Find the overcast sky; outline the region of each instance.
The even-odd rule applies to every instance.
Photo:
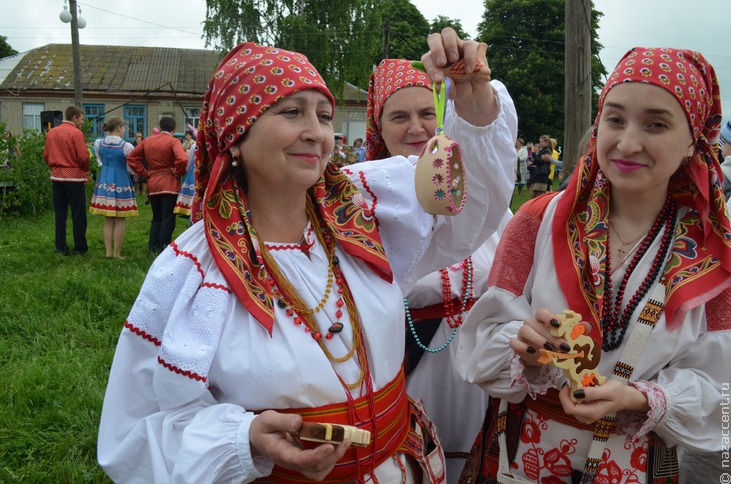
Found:
[[[731,51],[727,47],[725,32],[729,30],[728,18],[731,13],[731,0],[594,0],[595,9],[605,14],[600,21],[599,40],[605,48],[599,54],[609,72],[629,48],[637,45],[688,48],[700,51],[714,65],[720,82],[725,119],[731,118]],[[80,31],[80,41],[87,44],[174,47],[203,49],[202,26],[206,11],[204,0],[177,0],[173,2],[161,2],[145,0],[126,0],[119,2],[96,0],[78,1],[82,16],[87,22],[86,28]],[[63,10],[63,0],[4,0],[0,22],[0,33],[14,49],[21,52],[50,43],[70,43],[70,27],[59,20],[58,14]],[[464,29],[473,36],[484,12],[484,0],[463,0],[448,2],[441,0],[411,0],[429,21],[438,15],[460,19]]]

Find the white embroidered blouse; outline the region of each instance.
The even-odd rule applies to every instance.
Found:
[[[120,337],[111,371],[100,425],[98,447],[99,462],[113,480],[127,482],[248,482],[271,473],[272,462],[266,457],[251,458],[248,431],[256,410],[318,406],[347,400],[345,392],[333,368],[347,382],[357,381],[360,370],[353,359],[333,365],[313,339],[277,306],[272,336],[249,314],[232,293],[209,253],[202,223],[194,224],[157,258],[149,272]],[[336,247],[336,254],[361,318],[374,391],[394,379],[401,366],[404,352],[403,296],[422,275],[464,259],[498,227],[511,199],[517,118],[512,101],[502,83],[492,81],[501,109],[499,117],[489,127],[473,127],[454,115],[448,116],[445,130],[462,145],[468,179],[467,202],[464,211],[456,217],[431,216],[422,211],[414,194],[414,158],[401,157],[353,165],[346,171],[362,193],[378,221],[380,235],[395,276],[393,285],[383,280],[364,264]],[[271,244],[270,249],[280,268],[310,307],[316,307],[325,291],[328,269],[327,255],[308,229],[304,234],[311,246],[307,254],[290,245]],[[344,307],[344,330],[325,343],[335,357],[348,352],[354,336]],[[316,320],[324,334],[334,320],[335,298],[331,297]],[[391,458],[375,471],[378,477],[381,467],[399,467]]]

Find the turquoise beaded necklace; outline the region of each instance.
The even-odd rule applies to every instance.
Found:
[[[442,345],[437,348],[430,348],[422,343],[418,336],[415,328],[413,322],[409,307],[407,298],[404,298],[403,302],[408,325],[411,333],[418,347],[427,352],[432,353],[436,353],[440,352],[448,347],[455,337],[461,325],[461,324],[456,325],[448,338]],[[464,262],[464,268],[466,279],[464,294],[462,296],[462,304],[460,314],[462,314],[466,311],[469,298],[468,295],[471,294],[472,287],[473,269],[471,257],[468,257]],[[445,300],[445,305],[448,303]]]

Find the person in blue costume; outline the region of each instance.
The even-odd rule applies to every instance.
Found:
[[[94,148],[98,160],[101,164],[101,170],[95,187],[90,205],[90,214],[105,216],[104,231],[105,252],[107,258],[121,259],[121,247],[124,236],[126,217],[138,216],[135,194],[127,168],[126,157],[132,151],[133,146],[122,138],[125,132],[125,125],[123,119],[119,117],[112,117],[103,124],[103,129],[108,135],[95,141]]]

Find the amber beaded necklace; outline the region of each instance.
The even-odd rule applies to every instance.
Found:
[[[353,390],[361,387],[368,371],[367,357],[363,347],[363,338],[361,322],[350,291],[343,277],[335,251],[335,240],[325,225],[320,223],[313,202],[307,197],[307,215],[313,227],[320,225],[320,230],[314,231],[320,243],[325,249],[328,259],[328,280],[323,297],[315,308],[308,308],[297,291],[282,272],[263,241],[259,239],[259,246],[268,275],[267,281],[277,299],[277,304],[288,316],[292,317],[295,325],[303,327],[304,331],[310,334],[331,362],[342,363],[356,356],[361,371],[358,380],[353,383],[343,383],[348,389]],[[323,311],[330,297],[333,287],[333,279],[336,283],[338,297],[335,313],[336,319],[343,317],[342,306],[347,308],[353,332],[353,340],[351,349],[344,356],[334,357],[326,345],[315,320],[315,315]],[[344,325],[340,320],[331,325],[324,339],[329,340],[342,331]]]

